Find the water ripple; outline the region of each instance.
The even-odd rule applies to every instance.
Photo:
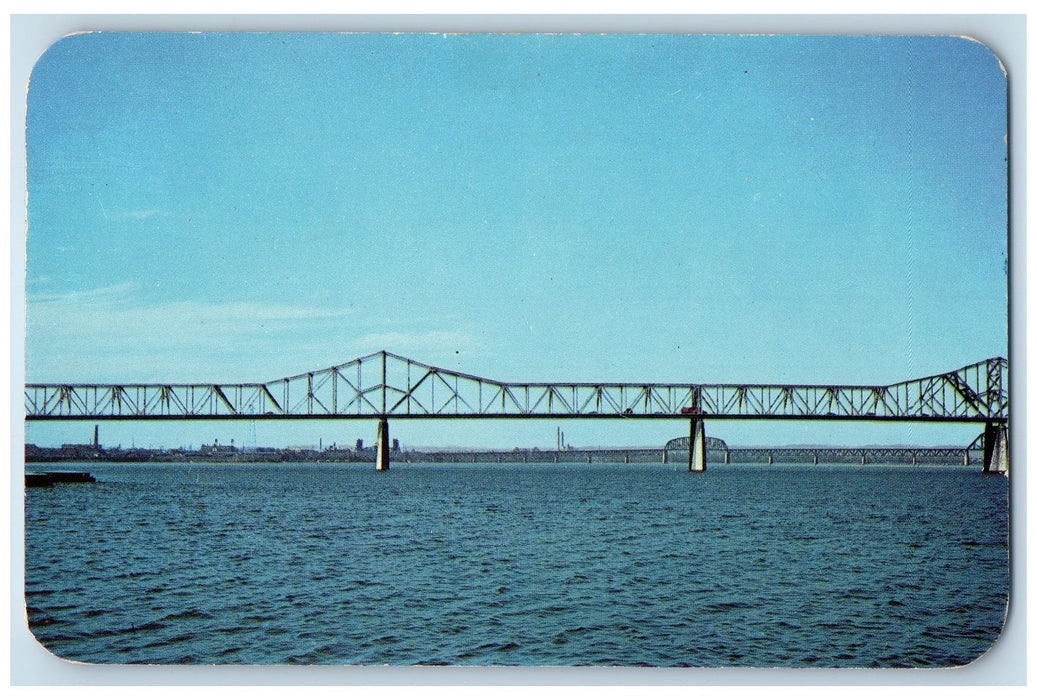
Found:
[[[321,465],[91,465],[99,488],[32,489],[26,493],[26,611],[30,628],[43,645],[64,658],[97,663],[268,663],[321,664],[929,667],[962,665],[982,654],[999,635],[1008,599],[1007,481],[962,469],[805,468],[723,467],[695,477],[657,465],[476,465],[400,465],[384,475],[365,468]]]

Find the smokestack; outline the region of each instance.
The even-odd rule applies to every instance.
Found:
[[[99,448],[99,427],[96,423],[94,427],[93,446],[95,449]]]

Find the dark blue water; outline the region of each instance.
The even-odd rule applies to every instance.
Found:
[[[1009,581],[1007,478],[956,467],[814,467],[720,466],[700,475],[661,465],[398,465],[380,474],[367,465],[93,465],[87,467],[100,482],[26,490],[26,599],[30,629],[45,647],[65,659],[102,663],[217,663],[737,666],[940,667],[966,664],[984,653],[997,639],[1005,616]]]

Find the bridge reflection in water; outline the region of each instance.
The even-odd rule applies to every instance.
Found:
[[[837,385],[545,382],[504,382],[439,368],[383,351],[328,368],[262,383],[123,383],[115,384],[63,383],[25,384],[25,420],[261,420],[378,419],[378,470],[389,468],[389,419],[614,419],[689,420],[688,465],[691,471],[705,471],[708,454],[704,420],[781,420],[967,423],[983,424],[983,432],[971,446],[982,450],[984,471],[1008,473],[1008,360],[993,358],[941,374],[884,385]]]

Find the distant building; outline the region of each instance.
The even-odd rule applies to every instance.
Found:
[[[201,445],[199,452],[206,454],[232,454],[238,451],[233,445],[219,445],[217,440],[213,445]]]

